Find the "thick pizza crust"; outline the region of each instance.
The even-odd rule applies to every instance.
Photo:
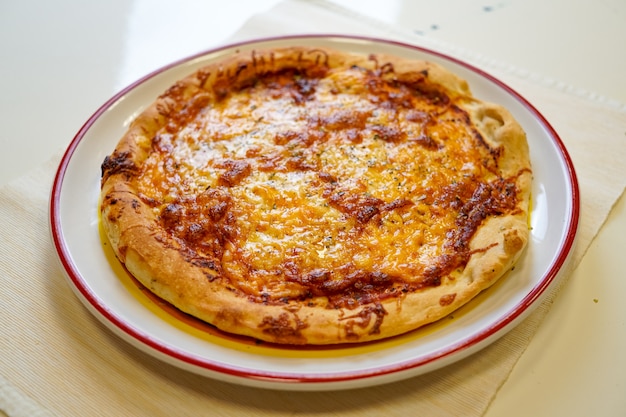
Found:
[[[497,105],[482,102],[472,98],[466,82],[438,65],[381,55],[375,57],[355,56],[324,49],[288,48],[283,50],[263,51],[238,55],[207,67],[179,82],[140,115],[132,124],[103,169],[101,200],[102,224],[117,256],[133,276],[154,293],[180,309],[225,331],[276,343],[295,344],[325,344],[369,341],[404,333],[447,316],[490,286],[512,268],[526,245],[528,237],[528,210],[531,175],[527,144],[524,132],[508,111]],[[368,68],[392,68],[397,79],[406,80],[427,74],[429,80],[445,87],[447,91],[468,114],[482,136],[493,148],[504,149],[497,159],[501,177],[516,177],[517,207],[509,214],[490,218],[483,222],[472,239],[469,249],[476,250],[463,270],[442,278],[441,284],[355,308],[327,308],[324,296],[303,302],[291,301],[287,304],[255,302],[221,280],[212,266],[195,264],[156,225],[156,213],[132,188],[133,171],[147,156],[156,131],[166,124],[168,116],[186,100],[202,95],[220,95],[220,88],[227,88],[254,75],[284,67],[301,66],[306,62],[322,62],[330,67],[359,65]]]

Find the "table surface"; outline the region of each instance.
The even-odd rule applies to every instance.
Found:
[[[217,45],[234,33],[249,17],[276,4],[279,0],[251,0],[215,3],[219,12],[211,16],[194,16],[184,11],[193,7],[193,1],[112,0],[105,2],[86,2],[78,0],[3,2],[0,6],[0,111],[2,115],[0,185],[25,174],[65,148],[86,119],[115,92],[144,74],[168,62]],[[534,0],[465,1],[333,0],[337,4],[382,21],[522,68],[570,87],[575,93],[624,111],[626,100],[626,54],[620,49],[626,40],[626,3],[622,0],[557,0],[549,2]],[[626,415],[626,304],[621,299],[626,290],[626,258],[621,253],[626,245],[626,204],[622,195],[580,265],[557,298],[549,314],[487,412],[487,416]],[[198,38],[196,29],[199,25],[212,27]],[[159,31],[164,24],[175,27],[177,31]]]

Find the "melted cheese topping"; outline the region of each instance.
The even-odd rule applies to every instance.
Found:
[[[407,85],[383,78],[375,72],[354,68],[346,70],[329,70],[319,77],[307,77],[292,69],[266,75],[251,85],[205,105],[190,121],[162,129],[153,139],[152,150],[137,180],[138,193],[153,206],[159,223],[190,258],[208,260],[229,285],[256,299],[271,302],[327,296],[338,306],[394,296],[403,292],[441,283],[441,279],[467,262],[471,235],[487,214],[486,195],[505,194],[508,183],[494,175],[497,153],[487,148],[466,114],[448,97],[425,83],[418,85]],[[502,203],[488,202],[499,211]],[[478,202],[484,207],[476,212]]]

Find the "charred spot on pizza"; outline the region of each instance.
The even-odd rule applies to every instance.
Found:
[[[220,161],[214,166],[224,169],[224,171],[218,178],[217,184],[231,187],[241,182],[245,177],[249,175],[251,171],[251,167],[249,163],[243,160],[226,160],[224,161]]]
[[[380,333],[380,327],[383,321],[383,319],[388,313],[380,303],[377,302],[372,305],[367,306],[361,309],[358,313],[344,317],[340,320],[346,321],[345,328],[346,338],[351,339],[359,339],[361,332],[356,331],[355,327],[365,330],[369,328],[368,334],[373,335]]]
[[[139,200],[132,195],[132,193],[127,192],[121,193],[118,192],[114,193],[107,193],[102,197],[101,206],[102,213],[110,224],[116,224],[123,217],[128,210],[131,210],[137,214],[140,213],[141,204]]]
[[[199,257],[192,257],[187,259],[189,263],[201,269],[202,272],[209,282],[211,282],[220,277],[223,272],[219,261],[217,258]]]
[[[413,141],[417,143],[427,149],[432,151],[437,150],[442,148],[443,146],[430,136],[422,133],[417,136],[409,138],[408,140]]]
[[[183,219],[186,214],[186,207],[179,203],[170,203],[165,206],[161,211],[159,218],[163,227],[167,230],[171,231],[178,228],[179,224]]]
[[[306,101],[311,99],[315,91],[316,85],[318,84],[318,80],[304,77],[297,73],[293,75],[295,89],[294,87],[291,91],[291,95],[293,99],[295,104],[301,104]]]
[[[299,318],[297,312],[287,308],[286,310],[277,317],[271,316],[270,315],[263,317],[258,327],[259,327],[264,334],[271,335],[276,341],[298,344],[305,343],[306,339],[302,336],[301,331],[307,328],[308,324]]]
[[[104,183],[111,176],[119,174],[123,174],[128,178],[134,175],[138,172],[138,169],[132,158],[131,152],[125,151],[123,152],[114,152],[111,156],[106,156],[101,166],[101,182]]]
[[[354,218],[360,223],[366,223],[375,216],[380,213],[380,208],[384,203],[383,201],[370,195],[366,194],[356,193],[345,190],[341,190],[331,193],[328,198],[331,205],[347,215]]]
[[[111,206],[115,205],[117,204],[119,200],[110,193],[108,193],[104,195],[102,199],[103,203],[105,203]]]

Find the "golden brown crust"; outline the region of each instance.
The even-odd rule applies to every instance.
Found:
[[[518,259],[528,240],[527,220],[531,175],[526,138],[520,126],[503,107],[473,99],[466,82],[438,65],[383,55],[370,56],[350,55],[338,51],[297,47],[238,55],[206,67],[175,84],[137,118],[102,167],[101,211],[103,227],[120,261],[145,287],[184,311],[226,331],[276,343],[299,344],[325,344],[368,341],[401,334],[442,318],[459,308],[506,273]],[[371,83],[383,82],[383,88],[415,85],[433,107],[447,100],[445,117],[464,118],[489,161],[469,161],[468,165],[482,165],[483,178],[475,178],[457,190],[457,179],[438,190],[442,203],[455,188],[458,193],[456,205],[457,223],[443,232],[427,232],[447,245],[440,262],[420,269],[423,278],[391,276],[389,270],[366,269],[367,260],[345,262],[334,270],[307,269],[286,261],[300,258],[286,255],[276,284],[270,281],[238,282],[237,277],[268,277],[276,271],[258,271],[248,264],[231,261],[247,243],[242,236],[253,231],[237,226],[247,212],[234,210],[230,192],[257,172],[296,172],[307,177],[339,217],[330,220],[354,225],[362,234],[377,229],[370,224],[395,210],[402,214],[424,201],[425,216],[435,216],[436,197],[406,193],[407,198],[384,201],[383,195],[372,197],[367,190],[351,200],[343,196],[340,180],[312,160],[293,157],[282,164],[247,145],[246,153],[256,164],[225,151],[211,169],[220,172],[206,188],[196,180],[194,199],[203,198],[205,210],[182,204],[184,198],[167,195],[168,175],[185,176],[187,171],[163,163],[146,173],[147,160],[172,144],[163,140],[191,123],[208,107],[217,108],[232,92],[249,91],[263,77],[296,69],[296,87],[290,87],[290,99],[297,105],[311,99],[311,85],[298,81],[325,77],[328,69],[353,69],[367,73]],[[349,108],[343,120],[339,109],[333,109],[334,119],[315,120],[315,128],[324,132],[339,120],[363,127],[363,121],[355,120],[357,108]],[[368,132],[377,140],[384,135],[385,146],[407,142],[405,133],[368,125]],[[429,152],[445,151],[444,138],[427,138],[423,135],[414,139]],[[293,129],[274,132],[274,140],[294,140]],[[146,181],[162,191],[151,196],[145,188]],[[345,294],[329,287],[350,284]],[[371,103],[384,110],[386,104],[372,98]],[[343,184],[354,184],[357,179],[348,177]],[[194,215],[185,231],[181,225]],[[251,212],[261,208],[243,204]],[[320,261],[327,246],[319,256],[308,255]],[[396,106],[408,106],[394,98]],[[343,279],[328,279],[335,273]],[[354,90],[366,88],[355,83]],[[413,117],[426,117],[423,111]],[[265,223],[257,222],[255,231]],[[404,108],[402,117],[409,117]]]

